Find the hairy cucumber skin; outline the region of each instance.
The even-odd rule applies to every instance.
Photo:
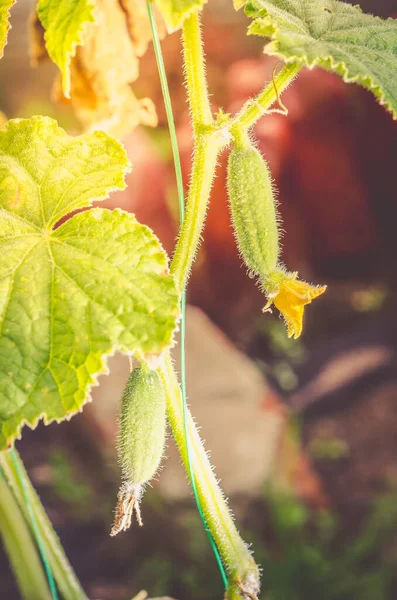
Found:
[[[149,370],[147,366],[141,366],[134,369],[128,379],[122,396],[120,418],[118,448],[123,477],[124,481],[132,485],[142,485],[151,480],[159,468],[164,451],[166,432],[166,402],[163,386],[160,378],[156,371]]]
[[[246,265],[251,272],[258,275],[263,280],[277,268],[280,248],[278,225],[279,218],[277,213],[275,196],[269,167],[259,151],[251,143],[243,146],[239,145],[233,148],[229,158],[227,183],[231,216],[238,247]]]

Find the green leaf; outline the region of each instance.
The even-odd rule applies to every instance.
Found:
[[[246,4],[245,13],[255,20],[249,27],[249,33],[264,36],[272,40],[264,47],[267,53],[281,58],[288,62],[298,62],[311,68],[317,66],[336,72],[347,82],[356,82],[371,90],[380,102],[397,118],[397,20],[391,19],[386,20],[363,13],[359,7],[334,0],[251,0]]]
[[[12,7],[16,0],[0,0],[0,58],[3,56],[4,48],[7,42],[7,35],[10,28],[9,18],[10,14],[10,8]]]
[[[45,30],[45,39],[47,51],[53,62],[59,67],[62,77],[62,86],[65,97],[70,98],[70,62],[72,57],[75,56],[77,46],[83,43],[83,36],[87,23],[95,21],[94,14],[95,2],[92,0],[38,0],[37,11],[40,20]]]
[[[93,201],[104,199],[111,190],[125,187],[124,176],[130,166],[123,147],[101,131],[73,138],[69,136],[51,119],[42,117],[9,121],[6,129],[0,132],[0,330],[0,449],[13,442],[24,422],[34,427],[40,417],[48,423],[55,419],[61,420],[79,410],[90,397],[90,387],[96,384],[96,376],[106,371],[106,356],[118,350],[144,359],[158,354],[171,345],[179,314],[177,286],[168,271],[166,254],[149,228],[138,223],[133,215],[120,210],[111,211],[99,208],[79,212],[59,225],[59,220],[72,211],[90,206]]]
[[[193,13],[200,11],[208,0],[156,0],[156,3],[163,17],[167,27],[168,32],[171,33],[181,28],[184,20]]]

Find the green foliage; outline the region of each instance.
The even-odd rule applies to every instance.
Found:
[[[64,95],[68,98],[70,95],[70,60],[75,55],[77,46],[81,44],[83,40],[83,34],[87,24],[95,20],[94,13],[95,4],[93,0],[70,0],[66,1],[54,0],[38,0],[37,9],[39,18],[45,30],[45,40],[48,53],[53,62],[59,67],[62,77],[62,86]]]
[[[165,21],[167,28],[170,33],[181,28],[184,21],[187,17],[196,12],[200,11],[208,0],[156,0],[156,3]]]
[[[79,477],[69,456],[61,449],[57,449],[50,454],[49,458],[49,462],[52,472],[52,488],[56,496],[68,505],[73,511],[76,514],[82,518],[92,517],[93,510],[98,508],[97,501],[93,489],[88,482]]]
[[[152,550],[149,556],[142,563],[137,574],[138,586],[140,587],[142,581],[149,592],[151,598],[153,595],[153,600],[160,600],[160,596],[166,599],[168,598],[163,595],[168,593],[171,588],[173,582],[172,580],[175,575],[175,566],[173,563],[171,558],[165,553],[157,552]]]
[[[335,0],[249,0],[245,8],[246,14],[254,20],[249,29],[249,33],[263,36],[270,39],[264,50],[269,54],[281,58],[288,62],[297,62],[311,68],[317,66],[336,72],[347,82],[356,82],[371,90],[380,102],[397,118],[397,80],[395,76],[397,69],[397,21],[393,19],[385,20],[363,13],[359,7]]]
[[[15,0],[0,0],[0,59],[3,55],[4,48],[7,42],[7,35],[10,27],[9,20],[9,13],[10,9],[15,2]]]
[[[356,533],[352,535],[345,532],[336,514],[332,512],[311,510],[292,495],[270,491],[266,497],[266,503],[256,501],[247,509],[247,517],[252,526],[243,529],[243,535],[253,541],[252,548],[263,571],[263,591],[259,598],[267,600],[392,600],[392,583],[397,581],[396,575],[397,557],[394,543],[397,529],[397,502],[396,493],[392,491],[386,492],[376,500]],[[164,556],[161,549],[154,554],[151,544],[140,553],[134,566],[139,586],[147,588],[153,593],[175,593],[176,589],[180,590],[178,597],[194,600],[218,600],[222,595],[219,576],[215,568],[208,545],[195,513],[181,504],[173,507],[175,518],[171,508],[164,503],[163,522],[152,523],[154,540],[156,528],[175,531],[175,523],[169,523],[176,518],[180,529],[176,534],[181,541],[180,545],[172,544],[171,554]],[[151,587],[157,583],[157,576],[164,588]]]
[[[167,258],[154,234],[128,213],[97,208],[77,214],[54,229],[60,219],[72,211],[90,206],[94,200],[103,200],[111,190],[124,187],[124,175],[130,166],[123,147],[115,140],[100,131],[75,138],[69,136],[50,118],[35,117],[27,120],[17,119],[9,122],[6,130],[0,133],[0,247],[2,258],[0,269],[0,394],[0,449],[12,443],[24,423],[34,426],[41,417],[47,423],[73,415],[88,400],[90,387],[96,383],[96,375],[106,371],[105,356],[117,350],[135,354],[142,359],[147,355],[157,355],[170,345],[179,313],[178,296],[173,278],[168,273]]]
[[[310,444],[309,449],[311,455],[318,460],[339,460],[348,456],[349,454],[349,446],[346,441],[326,435],[315,438]]]
[[[268,600],[355,600],[391,600],[391,587],[397,563],[397,553],[392,550],[397,526],[396,493],[392,491],[384,494],[377,499],[356,536],[349,539],[342,535],[336,518],[332,513],[322,512],[313,515],[293,496],[270,493],[266,500],[269,511],[269,520],[273,538],[272,550],[270,545],[265,549],[259,540],[255,543],[258,559],[266,575],[264,579],[264,597]]]

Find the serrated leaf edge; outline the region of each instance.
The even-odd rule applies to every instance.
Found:
[[[11,0],[11,3],[9,7],[5,9],[6,23],[5,34],[4,43],[2,47],[0,47],[0,59],[3,57],[4,53],[5,46],[7,45],[8,41],[8,34],[12,27],[10,20],[10,16],[11,16],[10,12],[11,8],[15,5],[16,0]]]
[[[68,410],[62,418],[48,418],[45,412],[38,416],[32,421],[23,418],[16,427],[15,435],[10,436],[6,441],[6,448],[11,448],[15,442],[21,439],[22,435],[22,429],[26,426],[31,430],[35,430],[42,420],[45,426],[55,423],[59,424],[65,421],[70,421],[72,417],[77,414],[82,413],[85,406],[92,402],[92,389],[99,386],[98,376],[109,375],[110,371],[108,364],[108,359],[118,353],[124,356],[134,357],[134,353],[121,350],[117,345],[112,345],[110,351],[102,355],[100,361],[103,368],[95,373],[93,373],[91,382],[87,383],[86,390],[86,398],[78,408]],[[141,362],[146,362],[150,368],[157,368],[161,362],[164,351],[158,355],[157,360],[153,360],[154,355],[152,354],[147,357],[141,356]],[[180,317],[178,317],[175,328],[172,333],[171,343],[167,346],[167,350],[175,347],[176,343],[175,335],[179,332]]]
[[[149,355],[141,355],[121,349],[118,344],[111,345],[109,351],[102,354],[99,359],[101,364],[101,369],[96,372],[91,374],[90,380],[83,389],[85,393],[85,400],[76,408],[65,411],[65,415],[61,418],[54,417],[48,418],[45,412],[44,412],[31,421],[26,419],[22,419],[15,428],[15,433],[7,438],[4,433],[0,434],[5,438],[6,448],[12,447],[16,441],[21,439],[23,427],[27,426],[30,430],[35,430],[41,420],[46,426],[52,423],[61,423],[65,421],[69,421],[73,416],[82,412],[85,405],[92,401],[91,390],[99,385],[98,376],[109,374],[108,358],[113,356],[117,353],[127,356],[134,356],[139,360],[148,364],[149,368],[157,368],[166,350],[171,349],[176,345],[176,341],[175,337],[179,330],[180,318],[180,313],[176,317],[175,328],[170,334],[170,340],[165,343],[165,349],[157,355],[153,353]],[[157,241],[160,248],[166,253],[157,235],[146,225],[135,221],[142,227],[150,231]],[[108,212],[131,216],[135,218],[134,214],[119,208],[116,208]],[[164,268],[164,275],[170,276],[174,279],[168,264]],[[18,407],[18,411],[24,407]],[[175,282],[175,288],[177,291],[177,286]],[[109,210],[107,209],[99,209],[100,210]]]
[[[82,412],[86,404],[92,402],[91,390],[99,385],[98,377],[102,375],[109,375],[110,371],[108,365],[108,358],[114,356],[119,350],[114,346],[109,353],[102,355],[101,362],[104,367],[104,369],[97,372],[92,375],[92,383],[87,383],[87,392],[85,401],[77,408],[66,412],[64,417],[60,418],[48,418],[44,412],[32,421],[23,418],[16,427],[16,431],[15,435],[11,436],[6,440],[7,448],[11,448],[14,444],[14,443],[22,438],[22,430],[25,426],[34,431],[42,420],[45,426],[55,423],[59,424],[65,421],[70,421],[73,416]],[[132,353],[119,352],[124,355],[132,356]]]
[[[254,22],[248,28],[248,35],[258,35],[252,31],[255,26],[256,21],[260,21],[263,26],[269,28],[269,37],[271,41],[264,46],[264,53],[282,59],[286,64],[295,63],[301,64],[311,70],[318,66],[319,67],[332,72],[336,72],[347,83],[358,83],[373,92],[376,97],[379,104],[385,107],[391,114],[394,120],[397,120],[397,114],[390,102],[385,99],[385,94],[381,85],[374,84],[373,80],[371,76],[363,76],[359,74],[355,76],[349,76],[349,71],[345,62],[338,62],[334,60],[332,56],[316,58],[310,62],[306,57],[294,56],[286,58],[279,48],[280,41],[279,40],[280,29],[270,16],[256,17]],[[394,19],[388,19],[384,20],[377,17],[373,17],[383,22],[394,21]],[[357,5],[356,7],[362,12],[361,8]],[[329,66],[325,65],[329,62]]]
[[[121,184],[110,186],[106,188],[106,196],[96,196],[90,199],[89,203],[86,207],[74,208],[66,212],[55,220],[50,219],[46,224],[53,231],[56,224],[60,219],[72,214],[76,210],[83,210],[88,208],[92,208],[95,202],[101,202],[107,199],[112,192],[123,191],[128,187],[126,180],[126,175],[131,172],[133,166],[129,158],[123,142],[114,138],[107,133],[99,129],[86,133],[80,134],[76,136],[69,135],[59,124],[56,120],[50,117],[39,115],[34,115],[29,118],[16,118],[8,120],[0,129],[0,138],[8,134],[15,126],[25,122],[32,121],[48,126],[52,127],[54,136],[64,136],[73,139],[77,139],[84,140],[91,137],[109,139],[119,145],[123,151],[125,160],[122,166],[122,170],[120,174],[123,180]],[[0,214],[5,210],[0,207]],[[134,214],[127,211],[120,210],[129,214]],[[40,232],[43,230],[38,228]]]
[[[194,5],[182,13],[178,13],[178,18],[176,19],[169,18],[168,16],[164,15],[159,6],[158,7],[161,14],[165,22],[167,29],[167,33],[171,34],[179,30],[182,26],[185,20],[193,14],[200,12],[203,9],[204,5],[208,3],[208,0],[200,0],[200,4]]]

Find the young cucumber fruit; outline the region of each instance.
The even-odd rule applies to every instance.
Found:
[[[278,218],[270,170],[266,162],[258,150],[247,140],[237,142],[230,154],[228,166],[228,176],[227,181],[231,215],[238,247],[246,265],[252,274],[258,275],[262,281],[277,268],[279,254],[279,245]]]
[[[268,165],[259,152],[251,143],[246,133],[236,129],[234,133],[235,145],[231,152],[228,167],[228,188],[232,220],[238,246],[245,263],[252,275],[256,275],[260,278],[261,287],[267,298],[267,303],[263,310],[268,312],[273,304],[285,318],[289,337],[299,337],[302,332],[304,309],[315,298],[325,292],[327,286],[314,286],[298,279],[296,272],[289,272],[279,260],[280,244],[278,227],[279,223],[273,186]]]
[[[151,370],[144,364],[132,371],[126,383],[121,402],[118,442],[119,461],[121,465],[123,482],[119,491],[114,524],[110,535],[114,535],[129,528],[134,510],[139,524],[142,525],[139,505],[145,486],[154,476],[159,468],[164,451],[166,432],[166,401],[162,382],[157,372]]]

